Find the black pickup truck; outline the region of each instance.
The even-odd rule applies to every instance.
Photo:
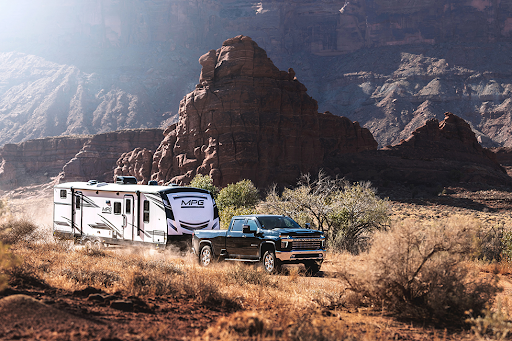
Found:
[[[265,270],[269,273],[276,273],[280,271],[282,264],[304,264],[308,273],[313,274],[319,271],[325,256],[325,237],[322,231],[303,228],[290,217],[275,215],[246,215],[233,217],[228,230],[194,231],[192,239],[192,247],[202,266],[207,266],[217,259],[252,262],[262,262]]]

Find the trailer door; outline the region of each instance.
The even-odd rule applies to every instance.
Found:
[[[82,192],[80,191],[76,191],[74,197],[74,203],[73,201],[74,206],[74,210],[73,225],[80,233],[81,234],[83,234],[83,230],[82,226],[83,220],[83,207]]]
[[[134,232],[134,200],[133,195],[124,195],[124,207],[123,220],[124,240],[133,240]]]

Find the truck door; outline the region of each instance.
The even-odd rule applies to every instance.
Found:
[[[251,219],[246,219],[243,225],[249,225],[252,232],[248,233],[242,233],[242,237],[240,241],[240,245],[239,245],[242,258],[257,259],[259,250],[260,240],[255,234],[258,230],[258,226],[255,220]]]
[[[134,229],[134,199],[132,195],[125,195],[123,201],[124,199],[123,225],[122,225],[124,233],[124,240],[133,240],[134,234],[135,234]]]
[[[78,191],[74,193],[73,202],[74,207],[73,228],[73,233],[80,232],[78,233],[83,234],[83,229],[82,225],[83,221],[83,205],[82,192]]]
[[[242,248],[244,243],[244,239],[242,229],[243,229],[244,219],[234,219],[226,236],[226,250],[228,253],[230,258],[236,258],[240,257],[243,252]]]

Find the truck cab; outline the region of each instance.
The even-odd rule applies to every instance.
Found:
[[[325,238],[323,232],[302,227],[289,217],[277,215],[247,215],[233,217],[228,230],[212,231],[195,231],[192,244],[194,253],[198,254],[200,265],[207,266],[214,260],[220,258],[231,261],[262,262],[266,271],[270,273],[279,272],[282,264],[304,264],[307,271],[312,274],[318,272],[325,257]]]

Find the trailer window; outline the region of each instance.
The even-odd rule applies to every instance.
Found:
[[[131,199],[126,199],[125,204],[126,205],[125,208],[125,214],[131,214]]]
[[[114,214],[121,214],[121,202],[114,202]]]
[[[67,191],[65,190],[60,190],[60,197],[61,199],[65,199],[67,196]]]
[[[80,209],[81,205],[81,197],[77,194],[75,198],[75,207],[76,209]]]
[[[148,200],[144,200],[143,205],[143,220],[145,223],[149,222],[149,206],[150,208],[149,202]]]

